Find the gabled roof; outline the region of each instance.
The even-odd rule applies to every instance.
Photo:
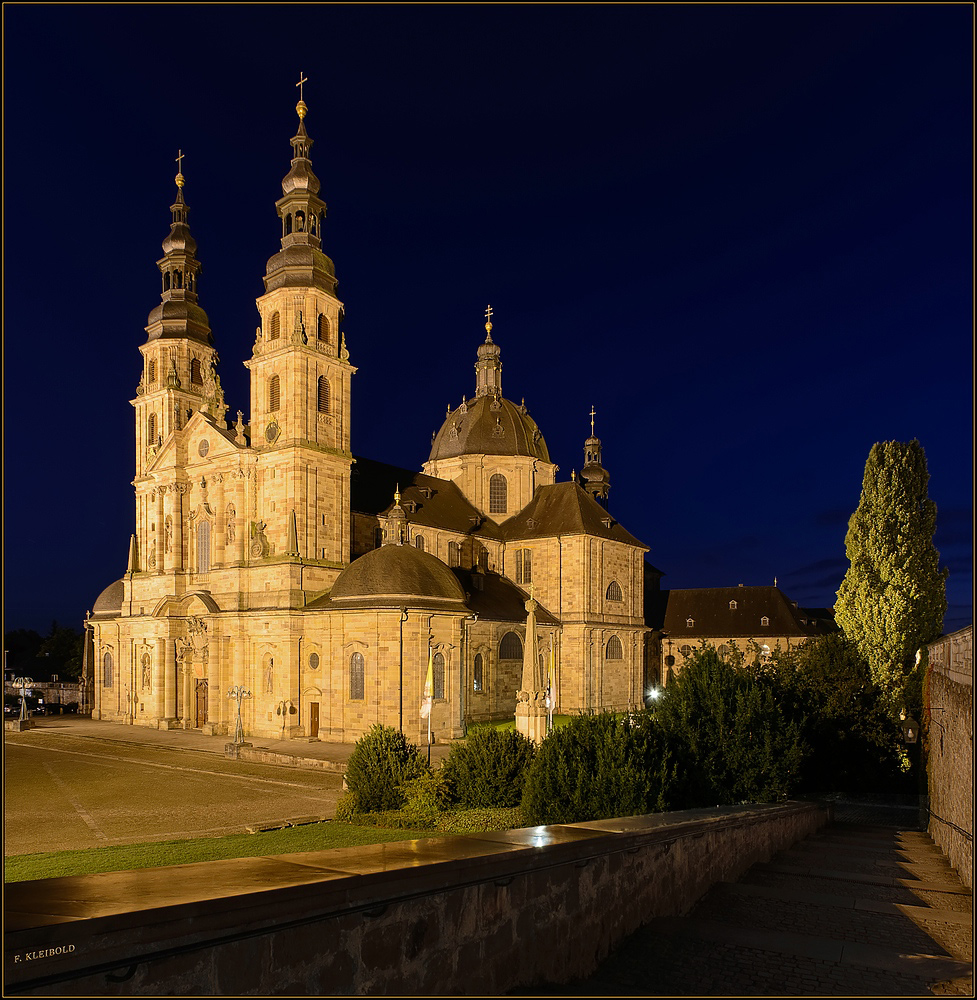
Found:
[[[838,631],[832,617],[825,617],[824,609],[808,610],[800,608],[788,599],[779,588],[771,586],[745,587],[732,587],[662,591],[657,600],[651,602],[649,624],[661,628],[674,640],[682,636],[692,639],[705,638],[759,637],[763,635],[807,637]],[[764,617],[769,621],[767,625],[761,624]]]
[[[537,488],[532,500],[523,510],[501,524],[502,538],[524,540],[561,535],[586,534],[611,539],[648,550],[647,546],[628,532],[589,494],[575,482],[562,482]]]
[[[354,512],[377,515],[384,513],[392,506],[394,491],[399,487],[403,507],[409,523],[495,538],[499,538],[499,531],[494,522],[486,518],[467,499],[455,483],[373,460],[357,457],[351,469],[351,507]]]

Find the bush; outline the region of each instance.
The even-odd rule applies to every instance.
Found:
[[[678,677],[668,685],[654,712],[669,746],[677,754],[685,779],[675,793],[676,804],[689,808],[750,801],[762,802],[782,799],[799,786],[803,763],[809,752],[795,702],[786,696],[774,678],[759,671],[740,668],[724,662],[713,648],[706,647],[692,653]]]
[[[450,803],[443,770],[432,773],[427,772],[407,782],[403,787],[405,801],[402,811],[404,818],[408,825],[424,828],[430,828],[435,826],[441,813],[447,808]]]
[[[465,808],[501,808],[518,806],[521,800],[527,770],[535,756],[536,750],[534,742],[514,730],[499,730],[488,726],[470,729],[466,742],[452,745],[443,769],[452,800]]]
[[[399,809],[405,804],[403,785],[429,771],[421,759],[417,747],[407,741],[403,734],[395,729],[377,724],[356,743],[348,762],[345,777],[348,790],[354,798],[351,812],[374,812]]]
[[[560,729],[552,731],[543,742],[527,773],[522,805],[525,821],[530,824],[561,823],[639,814],[670,808],[669,790],[676,780],[675,764],[659,726],[648,713],[620,720],[609,714],[576,717]]]

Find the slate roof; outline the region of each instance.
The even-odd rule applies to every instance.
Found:
[[[648,550],[648,546],[633,536],[621,525],[589,494],[575,482],[562,482],[537,488],[532,500],[523,510],[501,524],[502,538],[530,540],[535,537],[550,537],[559,535],[588,534],[615,540]]]
[[[377,515],[387,512],[393,504],[394,491],[399,485],[402,505],[409,523],[495,538],[500,537],[498,528],[494,522],[486,518],[468,501],[455,483],[370,459],[357,457],[351,469],[351,507],[354,512]]]
[[[458,580],[446,564],[436,557],[409,545],[388,544],[366,553],[353,561],[337,578],[328,597],[310,603],[309,608],[413,607],[438,605],[442,610],[464,611],[464,592]]]
[[[449,414],[432,443],[429,461],[469,454],[513,455],[529,456],[550,462],[547,446],[538,427],[525,408],[492,393],[469,399]]]
[[[525,605],[530,595],[503,576],[490,572],[477,572],[457,568],[453,570],[465,592],[467,606],[483,620],[510,622],[524,625],[527,615]],[[537,600],[536,622],[545,625],[557,625],[560,621]]]
[[[712,588],[663,591],[649,602],[648,624],[661,629],[673,638],[751,637],[758,638],[765,634],[803,638],[839,630],[832,617],[825,609],[805,609],[797,607],[780,589],[772,586]],[[760,624],[763,617],[769,618],[769,625]],[[695,623],[689,627],[688,619]],[[735,609],[729,606],[735,601]]]
[[[104,589],[95,601],[92,613],[92,618],[104,616],[112,617],[121,613],[124,590],[124,581],[120,578]]]

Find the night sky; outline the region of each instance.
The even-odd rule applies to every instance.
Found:
[[[280,246],[275,203],[289,167],[299,72],[304,72],[313,163],[329,208],[322,248],[335,260],[353,363],[353,453],[419,470],[448,407],[474,392],[474,360],[490,302],[507,398],[526,401],[565,480],[581,465],[592,405],[611,481],[610,511],[646,544],[667,588],[772,584],[803,605],[830,606],[847,565],[843,540],[873,442],[918,438],[927,452],[942,560],[949,568],[947,631],[972,621],[972,6],[962,5],[711,6],[190,6],[5,6],[4,484],[5,629],[79,625],[101,590],[124,573],[134,518],[134,399],[148,314],[159,301],[161,242],[168,232],[178,148],[203,272],[198,291],[215,337],[230,416],[249,407],[247,373],[266,261]]]

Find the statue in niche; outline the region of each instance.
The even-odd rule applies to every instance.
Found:
[[[165,520],[164,531],[164,550],[167,554],[171,551],[172,541],[172,520],[171,516],[167,516]]]
[[[273,693],[274,687],[274,662],[273,657],[270,657],[266,665],[265,678],[265,685],[266,693]]]
[[[144,654],[141,659],[142,675],[142,687],[148,690],[151,686],[151,658],[148,654]]]
[[[225,529],[226,543],[229,544],[233,542],[235,538],[235,526],[234,519],[236,515],[236,511],[233,505],[229,504],[225,512],[226,525]]]

